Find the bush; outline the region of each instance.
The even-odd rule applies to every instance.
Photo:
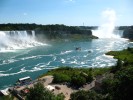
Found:
[[[73,75],[75,76],[72,76],[71,80],[71,84],[76,86],[80,86],[79,87],[84,85],[86,83],[86,79],[82,76],[78,75]]]
[[[81,76],[85,78],[86,80],[86,82],[92,82],[93,80],[93,76],[91,71],[90,71],[86,73],[85,72],[81,72],[80,75]]]
[[[112,91],[116,91],[114,92],[116,93],[112,92],[113,99],[115,100],[119,100],[117,99],[122,100],[132,100],[133,98],[133,66],[130,67],[129,65],[128,67],[122,70],[117,72],[115,75],[113,89]]]
[[[29,100],[53,100],[54,96],[54,94],[46,89],[44,88],[43,84],[39,83],[38,83],[34,85],[34,88],[30,88],[30,93],[28,94],[26,99]]]
[[[104,96],[101,95],[96,93],[95,91],[88,91],[80,90],[80,91],[72,93],[70,96],[71,100],[104,100]]]
[[[104,94],[111,93],[112,92],[113,84],[114,80],[110,77],[106,77],[108,78],[103,79],[101,89],[102,87],[102,93]]]
[[[50,91],[45,88],[44,88],[43,84],[39,83],[38,83],[34,85],[34,88],[30,88],[30,93],[27,95],[26,100],[64,100],[64,95],[63,94],[59,94],[56,96]]]
[[[66,82],[70,82],[71,79],[68,75],[64,74],[55,74],[54,73],[53,78],[54,76],[53,83],[59,83]]]
[[[118,59],[116,66],[112,66],[111,71],[112,73],[116,73],[118,71],[123,67],[123,63],[122,60]]]
[[[92,73],[89,73],[86,79],[87,82],[92,82],[93,81],[93,77]]]

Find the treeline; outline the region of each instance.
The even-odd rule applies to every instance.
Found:
[[[12,24],[8,23],[10,24],[0,24],[0,30],[3,31],[13,31],[18,30],[16,31],[21,31],[28,30],[26,31],[34,30],[36,34],[36,35],[40,40],[40,36],[41,34],[41,38],[50,39],[72,39],[70,38],[74,39],[72,38],[77,39],[83,39],[94,38],[98,38],[94,36],[93,37],[91,29],[95,29],[97,27],[92,26],[88,27],[90,26],[87,27],[83,26],[67,26],[62,24],[48,25],[38,25],[34,23],[32,24]]]
[[[54,31],[72,31],[72,33],[75,33],[80,30],[89,30],[94,29],[97,27],[93,26],[88,27],[90,26],[67,26],[62,24],[58,24],[44,25],[32,23],[32,24],[27,23],[23,24],[24,23],[14,24],[9,23],[7,24],[0,24],[0,29],[1,31],[5,31],[20,30],[35,30],[39,29],[47,31],[51,31],[49,30]]]
[[[19,30],[17,31],[22,30],[33,30],[41,26],[42,25],[38,25],[34,23],[32,24],[27,24],[29,23],[25,24],[21,24],[23,23],[17,24],[13,24],[9,23],[7,24],[0,24],[0,30],[3,31],[10,31]]]

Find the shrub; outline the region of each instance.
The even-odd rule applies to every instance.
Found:
[[[104,96],[103,96],[100,94],[98,94],[94,91],[87,91],[81,90],[76,92],[75,92],[70,95],[71,100],[104,100]]]
[[[82,76],[78,75],[73,75],[75,76],[72,76],[71,80],[71,84],[76,86],[80,86],[79,87],[84,85],[86,83],[86,79]]]
[[[68,75],[64,74],[54,74],[53,77],[54,75],[53,83],[59,83],[66,82],[70,82],[71,79]]]
[[[50,91],[45,88],[44,88],[43,84],[39,83],[38,83],[34,85],[34,88],[30,88],[30,93],[27,95],[26,100],[64,100],[65,96],[62,94],[58,94],[57,96],[55,95]]]

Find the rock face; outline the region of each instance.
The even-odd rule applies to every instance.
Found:
[[[133,40],[133,26],[132,26],[128,27],[128,28],[124,30],[123,34],[123,38],[127,38],[131,40]]]
[[[45,31],[47,30],[37,29],[39,30],[35,30],[36,36],[39,37],[41,36],[41,39],[43,37],[47,39],[88,39],[86,38],[90,39],[98,38],[92,35],[92,31],[90,30],[49,30]]]

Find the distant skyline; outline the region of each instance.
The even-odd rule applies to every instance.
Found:
[[[102,13],[108,10],[109,9],[113,11],[116,15],[115,14],[116,19],[115,22],[116,26],[128,26],[133,25],[133,8],[132,3],[133,5],[133,0],[0,0],[0,24],[7,23],[33,23],[46,25],[47,24],[63,24],[73,26],[83,26],[81,25],[90,26],[98,26],[102,24],[103,22]]]

